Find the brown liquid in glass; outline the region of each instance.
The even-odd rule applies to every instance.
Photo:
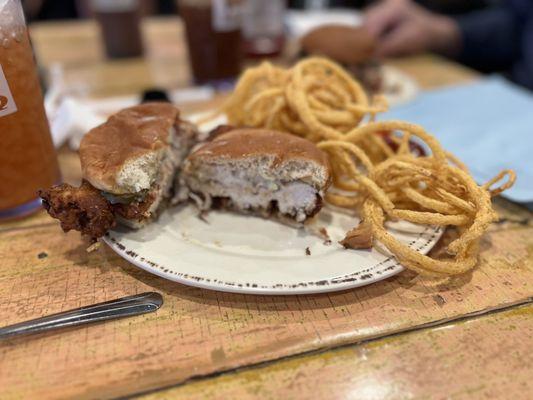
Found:
[[[200,5],[180,4],[180,13],[185,22],[188,48],[195,82],[201,84],[208,82],[236,77],[240,72],[243,54],[241,35],[240,29],[225,31],[214,31],[212,20],[212,7],[209,3]]]
[[[129,11],[124,11],[96,12],[96,16],[100,24],[105,46],[107,57],[112,58],[140,57],[143,53],[143,47],[141,30],[140,25],[140,15],[138,9],[134,9]]]
[[[59,170],[55,151],[50,134],[48,123],[44,109],[43,100],[28,34],[25,28],[21,28],[11,37],[0,44],[0,63],[17,109],[14,113],[0,117],[0,212],[26,203],[37,198],[37,189],[47,188],[59,180]],[[5,101],[5,95],[0,100]]]

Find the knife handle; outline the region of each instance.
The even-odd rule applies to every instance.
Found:
[[[126,317],[133,316],[155,311],[160,308],[163,303],[163,298],[159,293],[153,292],[146,292],[141,294],[125,297],[114,300],[83,307],[23,322],[0,328],[0,340],[17,335],[38,333],[55,329]]]

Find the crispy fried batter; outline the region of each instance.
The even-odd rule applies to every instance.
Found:
[[[44,207],[53,218],[57,218],[60,221],[62,229],[67,232],[73,229],[78,231],[94,239],[102,236],[110,229],[114,227],[116,223],[111,204],[103,197],[99,190],[95,188],[84,180],[79,189],[68,184],[63,184],[55,186],[47,190],[40,190],[38,195],[42,198]]]
[[[344,239],[339,242],[343,246],[348,249],[368,249],[372,247],[373,238],[372,231],[372,227],[367,223],[365,221],[361,221],[357,227],[349,231],[346,235]]]

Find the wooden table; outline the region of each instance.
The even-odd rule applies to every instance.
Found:
[[[0,399],[53,398],[107,398],[136,395],[153,399],[190,398],[242,399],[255,397],[277,399],[310,398],[328,399],[341,398],[493,398],[524,399],[533,398],[533,232],[532,213],[501,198],[495,204],[503,220],[493,225],[482,241],[479,266],[471,273],[445,282],[434,283],[408,272],[366,287],[332,294],[276,297],[228,294],[188,287],[153,276],[129,264],[103,245],[97,252],[86,253],[86,244],[75,231],[64,235],[56,222],[42,212],[22,221],[0,224],[0,326],[55,312],[149,290],[163,293],[165,304],[157,313],[54,333],[0,342]],[[93,23],[35,25],[31,30],[38,57],[46,67],[58,61],[64,65],[68,82],[94,96],[132,93],[154,84],[174,87],[186,85],[189,77],[178,19],[146,20],[147,60],[108,62],[103,59]],[[431,88],[475,79],[475,73],[436,57],[425,56],[394,61],[394,65],[412,75],[422,87]],[[67,181],[79,181],[80,173],[76,154],[63,149],[59,154],[62,168]]]

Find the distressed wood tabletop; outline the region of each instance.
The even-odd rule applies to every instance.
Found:
[[[533,375],[530,349],[533,345],[530,308],[513,308],[530,302],[533,295],[533,230],[532,213],[503,199],[496,199],[496,207],[502,218],[483,238],[479,266],[469,274],[443,282],[432,282],[407,271],[390,279],[354,290],[310,296],[253,296],[207,291],[167,281],[134,267],[104,246],[92,253],[85,252],[87,244],[75,231],[64,235],[56,222],[42,212],[21,221],[0,224],[0,325],[9,324],[84,305],[151,290],[162,293],[165,304],[157,313],[75,329],[0,342],[0,398],[110,398],[146,393],[170,387],[179,387],[150,395],[159,398],[236,398],[257,396],[276,398],[347,398],[413,397],[420,398],[476,395],[490,397],[532,393],[527,378]],[[146,21],[147,59],[113,63],[102,59],[96,28],[91,22],[71,24],[47,24],[31,27],[32,37],[40,60],[48,67],[57,62],[63,63],[69,84],[85,86],[83,90],[94,96],[133,93],[156,83],[173,87],[187,85],[189,78],[178,19],[155,19]],[[439,58],[424,56],[394,61],[394,65],[412,75],[422,87],[431,88],[476,79],[472,72]],[[63,148],[58,155],[66,181],[75,182],[81,179],[77,155]],[[183,106],[185,112],[210,105]],[[246,371],[220,376],[215,375],[242,368]]]
[[[387,399],[411,398],[417,399],[434,398],[470,399],[474,398],[528,400],[533,392],[531,369],[533,354],[530,349],[533,339],[533,306],[528,305],[483,316],[444,324],[437,328],[416,330],[402,335],[397,335],[317,354],[306,355],[230,373],[142,396],[142,400],[185,399],[317,399]]]

